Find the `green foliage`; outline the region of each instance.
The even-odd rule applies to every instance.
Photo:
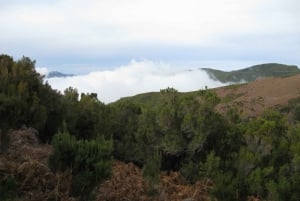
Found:
[[[133,162],[143,168],[143,175],[153,190],[159,180],[159,170],[179,170],[184,177],[192,183],[198,180],[212,180],[214,185],[211,194],[214,199],[223,200],[246,200],[248,196],[256,196],[266,200],[299,200],[300,194],[300,109],[299,98],[291,100],[286,108],[281,109],[283,113],[289,113],[288,118],[274,110],[269,110],[259,117],[243,119],[240,111],[233,107],[228,109],[226,114],[217,113],[214,108],[222,101],[234,99],[238,96],[229,96],[222,100],[211,90],[203,90],[187,93],[181,93],[173,88],[162,89],[159,93],[153,92],[123,99],[115,103],[106,105],[97,99],[97,95],[93,93],[79,95],[77,89],[70,87],[65,90],[63,95],[52,89],[35,70],[35,62],[26,57],[14,62],[12,57],[5,55],[0,55],[0,110],[1,148],[8,146],[7,130],[11,128],[19,128],[25,125],[37,128],[43,141],[50,141],[53,134],[63,127],[63,132],[54,136],[52,141],[53,151],[49,158],[49,167],[54,171],[63,171],[70,169],[72,173],[72,194],[78,196],[83,200],[91,199],[91,191],[96,183],[108,177],[111,171],[111,156],[126,162]],[[269,64],[228,73],[213,72],[215,76],[227,81],[242,76],[246,80],[256,78],[249,74],[261,72],[265,76],[274,76],[277,71],[279,76],[298,73],[299,69],[292,66],[285,66],[274,64]],[[1,180],[1,190],[8,187],[7,192],[13,192],[13,186],[10,180]],[[272,68],[273,72],[269,73],[266,67]]]
[[[256,80],[257,79],[263,77],[283,77],[295,75],[300,73],[300,69],[296,66],[284,65],[283,64],[269,63],[270,64],[265,64],[257,65],[247,68],[239,70],[227,72],[206,68],[202,69],[205,71],[209,74],[211,78],[215,79],[224,83],[229,82],[238,82],[242,81],[242,80],[247,82]]]
[[[9,175],[10,176],[7,176],[1,175],[0,180],[0,200],[2,201],[6,201],[13,200],[16,195],[17,186],[16,185],[16,181],[14,177]]]
[[[295,108],[294,113],[294,118],[296,121],[300,121],[300,104]]]
[[[99,182],[109,177],[111,173],[111,161],[112,143],[111,141],[107,141],[100,137],[95,140],[80,140],[78,141],[72,136],[67,133],[59,133],[54,136],[52,141],[53,149],[53,153],[49,157],[49,167],[54,171],[64,171],[71,168],[72,176],[72,194],[81,198],[81,200],[86,200],[90,195],[90,193],[96,185]]]
[[[49,157],[49,167],[54,171],[63,171],[70,167],[74,167],[74,163],[76,154],[76,149],[77,143],[75,137],[70,135],[67,133],[61,133],[55,135],[52,140],[53,152]]]
[[[210,193],[213,200],[222,200],[226,201],[241,200],[247,200],[242,198],[241,199],[238,189],[239,188],[237,178],[229,171],[225,171],[227,172],[219,172],[215,177],[213,180],[214,182],[214,186]]]
[[[5,152],[9,146],[10,141],[10,137],[9,137],[8,133],[4,132],[3,133],[0,127],[0,154],[5,153]]]
[[[97,95],[92,93],[93,94],[81,94],[80,100],[79,97],[78,90],[70,87],[64,91],[64,95],[62,100],[64,107],[65,112],[64,113],[64,120],[67,126],[67,130],[79,139],[91,139],[95,138],[100,134],[105,134],[106,128],[105,124],[106,114],[106,108],[104,104],[97,99]]]
[[[199,161],[198,163],[193,161],[189,161],[187,162],[186,162],[181,166],[180,171],[181,175],[189,181],[189,182],[194,183],[199,180],[201,180],[200,175],[199,177],[200,169],[200,165]]]
[[[161,88],[160,93],[176,93],[179,91],[174,88],[167,87],[166,89],[162,89]]]
[[[13,58],[6,55],[0,55],[0,128],[5,132],[9,129],[13,128],[17,129],[23,126],[33,127],[39,130],[42,135],[40,136],[43,141],[48,141],[57,130],[62,120],[62,107],[60,102],[61,98],[60,94],[53,90],[51,88],[48,84],[43,84],[43,77],[35,71],[35,62],[26,57],[14,62]]]
[[[139,123],[139,119],[142,112],[141,107],[138,105],[128,101],[124,101],[126,102],[121,102],[114,105],[110,107],[110,121],[109,132],[114,141],[115,146],[114,149],[114,157],[120,160],[126,161],[130,161],[134,162],[139,165],[142,165],[143,161],[142,162],[140,156],[144,157],[138,149],[139,145],[136,138],[135,134],[137,131]]]
[[[292,120],[294,121],[298,121],[299,123],[300,119],[300,97],[297,97],[299,98],[295,98],[290,100],[289,101],[287,106],[283,108],[283,112],[286,112],[292,114]]]
[[[156,190],[157,192],[157,185],[159,184],[160,178],[160,174],[161,162],[162,158],[160,153],[156,152],[154,154],[147,159],[145,164],[143,168],[143,176],[147,182],[149,186],[148,192],[151,194],[153,194]]]
[[[215,178],[217,176],[219,167],[220,165],[220,157],[217,157],[214,152],[213,150],[207,157],[205,163],[201,164],[200,167],[199,174],[201,178],[208,178],[206,179]]]

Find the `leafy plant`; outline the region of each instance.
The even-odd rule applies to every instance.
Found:
[[[7,176],[1,175],[0,180],[0,200],[4,201],[8,201],[13,199],[16,195],[17,186],[16,181],[14,177],[10,175]]]
[[[111,163],[112,141],[108,141],[101,137],[100,137],[95,140],[86,141],[88,140],[79,140],[77,141],[74,137],[67,133],[57,133],[53,138],[52,144],[53,146],[53,152],[49,158],[49,167],[54,171],[64,171],[71,168],[73,178],[72,179],[72,194],[81,198],[81,200],[85,200],[90,197],[90,193],[93,189],[97,183],[109,177],[111,173]]]
[[[160,178],[161,158],[162,160],[161,156],[162,155],[157,152],[155,152],[152,156],[148,158],[143,168],[143,176],[147,182],[149,186],[148,193],[151,195],[155,194],[157,191],[157,185],[159,184]]]

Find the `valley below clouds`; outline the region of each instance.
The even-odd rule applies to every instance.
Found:
[[[154,62],[146,60],[142,61],[138,61],[132,60],[129,64],[110,69],[110,70],[95,71],[87,74],[68,77],[61,77],[47,78],[46,80],[53,88],[62,92],[70,86],[77,89],[81,93],[97,93],[99,100],[105,103],[113,102],[123,97],[131,96],[142,93],[157,91],[171,86],[181,92],[193,91],[203,89],[207,86],[209,89],[226,85],[226,84],[211,79],[206,72],[198,68],[192,69],[181,67],[174,67],[167,63],[159,62]],[[43,74],[47,71],[45,68],[38,69],[38,71]]]

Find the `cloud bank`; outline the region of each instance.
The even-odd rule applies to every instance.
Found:
[[[191,60],[243,60],[267,60],[271,62],[300,64],[299,54],[300,50],[300,0],[294,0],[194,0],[150,0],[92,0],[88,1],[78,0],[46,0],[42,1],[34,0],[16,0],[0,1],[0,53],[10,54],[15,57],[28,56],[37,60],[40,66],[46,66],[56,68],[63,65],[80,64],[103,66],[116,61],[120,63],[128,62],[132,58],[144,58],[169,62],[187,62]]]
[[[218,82],[210,79],[206,72],[198,69],[189,70],[182,68],[175,68],[166,63],[160,63],[149,61],[138,61],[132,60],[128,65],[104,71],[96,71],[88,74],[71,77],[59,78],[51,78],[46,80],[53,88],[61,91],[62,92],[70,86],[77,88],[79,92],[90,93],[98,93],[98,99],[106,103],[115,101],[123,97],[132,96],[141,93],[156,91],[169,87],[173,87],[182,92],[192,91],[202,89],[206,86],[210,88],[218,87],[224,85],[224,83]],[[42,69],[45,73],[45,69]]]
[[[49,72],[49,70],[45,67],[36,67],[36,71],[42,75],[47,75]]]

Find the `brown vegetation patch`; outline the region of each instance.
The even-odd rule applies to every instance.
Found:
[[[51,146],[39,144],[37,136],[38,133],[35,129],[29,128],[27,129],[17,130],[9,132],[10,140],[10,145],[4,154],[0,155],[0,181],[12,175],[16,182],[17,193],[15,201],[38,201],[42,200],[71,201],[75,199],[69,197],[71,174],[68,172],[53,174],[47,164],[48,158],[51,151]]]
[[[0,180],[4,179],[8,176],[13,176],[17,182],[17,193],[16,201],[38,201],[42,200],[69,201],[77,200],[74,198],[70,197],[71,173],[67,171],[62,173],[54,173],[48,168],[47,161],[50,153],[52,149],[50,145],[45,145],[39,144],[37,137],[37,131],[33,129],[24,129],[10,132],[11,140],[10,146],[5,154],[0,155]],[[119,161],[113,161],[113,170],[111,178],[99,185],[95,192],[96,194],[96,200],[107,201],[123,201],[127,200],[134,201],[162,201],[167,200],[182,201],[186,200],[193,201],[204,201],[209,200],[208,195],[208,191],[211,187],[211,182],[198,182],[195,184],[189,184],[178,172],[163,172],[160,176],[160,183],[156,186],[157,194],[149,195],[149,188],[142,175],[142,170],[131,162],[127,164]]]
[[[244,114],[248,116],[256,116],[262,113],[264,109],[278,107],[287,105],[289,100],[300,96],[300,75],[296,75],[291,77],[279,78],[267,78],[254,81],[247,84],[228,86],[215,89],[217,95],[226,100],[231,100],[222,103],[218,105],[218,111],[225,111],[230,106],[235,106],[243,110]]]
[[[141,170],[136,166],[131,163],[127,164],[118,161],[114,161],[113,165],[113,169],[111,179],[104,182],[99,186],[99,190],[97,193],[97,200],[109,201],[126,200],[136,201],[141,200],[139,201],[147,200],[145,195],[146,191],[145,181],[143,180]]]
[[[75,200],[69,197],[70,186],[71,176],[68,172],[63,173],[55,174],[50,171],[48,167],[36,160],[26,162],[22,163],[17,169],[17,177],[20,182],[18,188],[18,192],[21,194],[22,200],[29,200],[33,201],[46,200]]]
[[[126,200],[134,201],[162,201],[166,200],[181,201],[185,200],[194,201],[205,201],[209,200],[208,192],[212,185],[211,182],[198,182],[195,184],[191,184],[187,183],[183,177],[177,172],[161,173],[160,178],[160,183],[156,187],[158,193],[151,196],[147,193],[149,188],[143,178],[141,169],[131,163],[126,164],[122,162],[115,161],[113,165],[113,174],[111,178],[100,185],[97,194],[97,201],[128,201]]]

